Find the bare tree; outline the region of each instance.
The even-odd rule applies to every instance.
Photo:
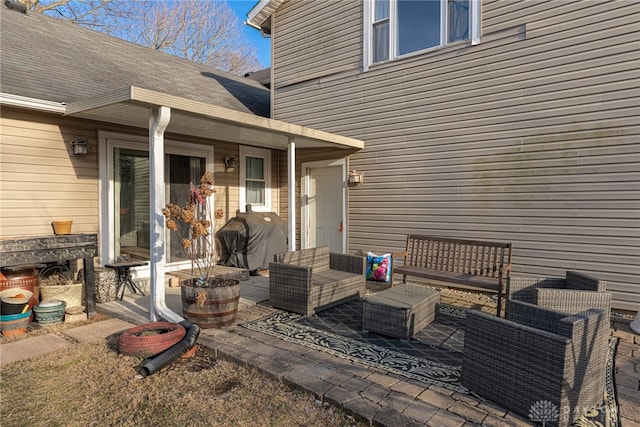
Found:
[[[184,0],[171,2],[167,1],[139,1],[132,4],[130,25],[126,27],[127,31],[127,39],[186,59],[237,74],[262,68],[258,60],[255,48],[243,38],[243,24],[225,1],[212,1]]]
[[[243,36],[243,25],[225,0],[133,1],[127,0],[17,0],[30,10],[41,13],[54,14],[82,25],[161,51],[238,75],[263,68],[258,59],[256,49]]]
[[[115,30],[116,23],[122,14],[126,14],[126,10],[121,10],[114,0],[13,0],[26,6],[27,10],[38,13],[41,13],[66,19],[83,26],[91,28],[100,31],[109,32]]]

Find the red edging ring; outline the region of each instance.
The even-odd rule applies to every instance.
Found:
[[[134,327],[127,330],[123,331],[118,340],[118,349],[120,353],[128,356],[145,357],[150,357],[159,354],[173,346],[182,340],[186,334],[186,329],[178,323],[162,322],[154,322],[147,324]],[[146,332],[151,332],[151,334],[145,335]]]

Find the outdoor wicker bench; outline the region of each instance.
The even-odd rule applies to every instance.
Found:
[[[363,305],[363,330],[403,339],[409,339],[416,333],[431,323],[435,317],[436,306],[439,301],[439,290],[418,285],[402,284],[388,289],[366,298]]]
[[[329,247],[319,247],[290,252],[275,254],[274,261],[269,266],[269,293],[270,303],[273,307],[305,315],[310,315],[345,301],[364,296],[366,290],[365,275],[365,269],[366,259],[360,256],[355,256],[330,252]]]
[[[429,279],[437,284],[443,284],[451,288],[457,288],[497,293],[497,314],[499,318],[507,278],[511,270],[512,248],[511,243],[459,239],[410,234],[407,238],[404,264],[400,266],[394,265],[394,274],[403,274],[403,283],[406,283],[406,275]]]

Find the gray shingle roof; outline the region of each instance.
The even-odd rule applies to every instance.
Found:
[[[26,15],[6,9],[4,5],[0,5],[0,92],[50,101],[68,103],[97,96],[130,86],[137,86],[180,97],[266,117],[269,116],[270,92],[257,82],[179,58],[78,26],[70,22],[34,13]]]

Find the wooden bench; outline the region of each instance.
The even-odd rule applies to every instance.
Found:
[[[406,276],[413,276],[444,283],[447,287],[497,293],[497,316],[500,316],[503,295],[505,294],[507,278],[511,272],[512,243],[469,240],[411,234],[407,236],[406,250],[404,254],[404,263],[401,267],[394,263],[394,274],[403,274],[403,283],[406,283]]]

